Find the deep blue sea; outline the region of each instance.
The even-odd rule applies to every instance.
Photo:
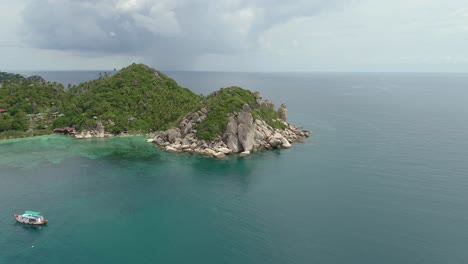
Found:
[[[198,93],[207,94],[221,87],[236,85],[261,92],[265,98],[273,100],[278,105],[285,102],[289,110],[289,121],[312,130],[313,134],[306,142],[294,144],[291,149],[256,153],[248,157],[217,160],[186,154],[169,154],[144,141],[143,136],[79,141],[67,137],[53,136],[5,141],[0,142],[0,263],[236,263],[289,263],[380,263],[408,263],[415,264],[468,263],[468,74],[356,73],[231,73],[209,72],[166,72],[182,85]],[[47,227],[29,228],[16,223],[11,215],[25,210],[40,210],[50,221]],[[98,76],[99,72],[48,72],[39,74],[51,81],[75,84]]]

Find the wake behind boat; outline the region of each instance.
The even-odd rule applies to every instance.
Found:
[[[25,211],[23,214],[19,215],[15,214],[13,215],[18,222],[21,223],[31,225],[44,225],[49,221],[43,217],[39,212],[29,211]]]

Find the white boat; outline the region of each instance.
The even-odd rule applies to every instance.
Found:
[[[14,214],[13,215],[18,222],[21,223],[31,225],[43,225],[47,223],[49,221],[46,219],[41,215],[40,214],[42,213],[31,211],[25,211],[24,213],[20,215]]]

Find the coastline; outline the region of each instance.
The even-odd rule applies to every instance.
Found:
[[[49,133],[51,134],[35,135],[22,137],[6,138],[0,138],[0,144],[3,143],[9,143],[15,141],[20,141],[33,139],[40,138],[45,137],[43,138],[50,137],[59,137],[70,138],[74,140],[78,140],[81,138],[76,138],[73,136],[66,135],[54,133]],[[147,137],[152,135],[150,134],[126,134],[124,135],[115,135],[108,137],[104,137],[106,138],[135,137]],[[87,138],[90,139],[96,139],[99,137],[93,137],[91,138]]]
[[[61,135],[53,134],[46,134],[48,135],[44,135],[30,136],[25,137],[7,138],[0,138],[0,144],[7,143],[11,143],[17,141],[25,141],[33,139],[41,138],[54,137],[59,136]]]
[[[36,137],[49,136],[58,135],[52,132],[50,133],[42,133],[34,134],[34,133],[30,135],[26,134],[29,132],[22,132],[21,136],[14,136],[2,137],[2,135],[0,132],[0,142],[12,140],[21,139],[35,138]]]
[[[223,159],[229,157],[233,157],[238,158],[247,156],[256,152],[262,152],[277,149],[288,149],[292,147],[292,144],[285,146],[278,145],[277,147],[264,147],[257,149],[251,153],[246,154],[241,152],[237,153],[233,153],[232,151],[221,152],[223,148],[215,147],[211,144],[196,150],[177,148],[174,149],[170,148],[169,144],[160,144],[154,139],[159,137],[163,131],[162,132],[145,134],[139,133],[129,133],[104,137],[78,138],[74,136],[54,133],[50,134],[22,137],[4,139],[0,139],[0,145],[4,144],[23,143],[28,141],[44,139],[44,140],[53,139],[69,139],[72,141],[76,141],[89,142],[97,139],[101,140],[123,138],[141,138],[142,142],[154,144],[154,148],[167,153],[176,154],[183,154],[181,153],[192,154],[198,156],[203,156],[215,159]],[[304,136],[291,142],[291,143],[298,142],[302,142],[309,136]],[[197,143],[205,144],[211,142],[206,142],[201,140]],[[228,150],[225,146],[223,150]],[[210,143],[216,142],[214,141]]]

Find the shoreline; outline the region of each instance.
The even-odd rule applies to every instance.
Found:
[[[8,143],[14,141],[24,140],[28,140],[37,138],[46,137],[60,136],[61,135],[53,134],[47,134],[43,135],[38,135],[22,137],[10,138],[0,138],[0,144],[4,143]]]
[[[7,138],[0,138],[0,144],[17,140],[27,140],[44,137],[67,137],[76,140],[80,140],[80,138],[76,138],[73,136],[60,134],[54,133],[50,133],[52,134],[36,135],[23,137]],[[125,135],[119,135],[107,137],[101,137],[104,138],[109,138],[130,137],[147,137],[152,135],[150,134],[129,134]],[[99,137],[93,137],[91,138],[85,138],[88,139],[99,139]]]
[[[178,148],[168,148],[171,144],[158,144],[155,138],[159,137],[162,132],[158,133],[147,133],[149,134],[132,133],[103,137],[77,138],[73,135],[66,135],[54,133],[42,135],[22,137],[5,139],[0,139],[0,145],[18,142],[21,142],[43,138],[68,138],[75,141],[86,141],[96,139],[115,139],[120,138],[141,137],[143,143],[151,143],[154,147],[164,152],[174,154],[191,154],[196,156],[207,157],[214,159],[237,158],[245,157],[257,152],[262,152],[272,150],[288,149],[292,147],[293,143],[300,143],[305,141],[308,136],[304,136],[293,141],[288,146],[266,147],[257,149],[247,154],[242,152],[234,153],[231,151],[227,151],[226,147],[224,148],[225,152],[222,151],[223,148],[216,148],[210,145],[197,150],[193,150]],[[200,140],[200,143],[207,143],[204,141]]]

